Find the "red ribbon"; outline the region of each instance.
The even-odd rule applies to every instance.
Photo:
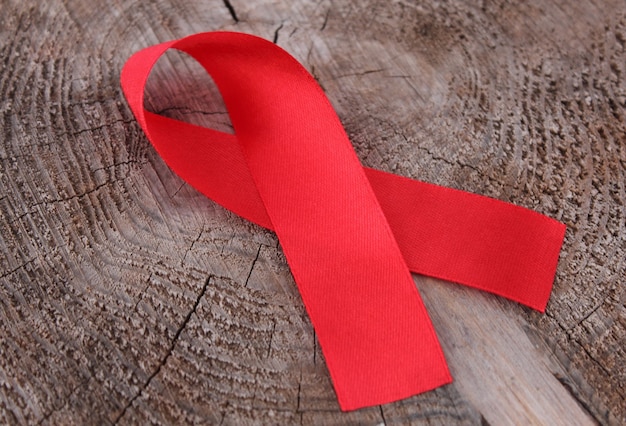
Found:
[[[342,410],[348,410],[391,402],[441,386],[452,380],[433,328],[409,271],[449,280],[501,295],[541,311],[546,308],[565,231],[565,225],[529,210],[489,198],[429,184],[362,167],[331,104],[309,73],[285,51],[264,39],[238,33],[216,32],[195,35],[143,49],[129,59],[121,73],[121,85],[133,112],[152,144],[171,168],[197,190],[246,219],[276,232],[322,347]],[[157,115],[144,110],[144,88],[151,69],[160,56],[169,48],[181,50],[194,58],[209,72],[222,94],[235,131],[235,136]]]

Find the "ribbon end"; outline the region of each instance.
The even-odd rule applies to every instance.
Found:
[[[378,399],[356,398],[354,394],[348,397],[337,392],[337,396],[340,408],[342,412],[348,412],[370,407],[383,405],[393,403],[422,394],[453,383],[454,380],[446,365],[444,363],[441,375],[427,385],[423,383],[415,383],[420,385],[413,388],[394,389],[394,392]],[[371,390],[371,394],[379,394],[380,388]]]

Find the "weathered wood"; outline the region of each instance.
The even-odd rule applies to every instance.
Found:
[[[82,0],[3,0],[0,16],[0,424],[183,423],[231,424],[284,423],[331,424],[361,423],[496,424],[618,424],[626,422],[626,208],[626,4],[623,0],[529,1],[511,4],[501,1],[310,1],[288,2],[255,1],[117,2],[106,7]],[[568,228],[554,290],[545,316],[499,298],[432,279],[415,276],[457,381],[450,385],[397,403],[341,414],[319,348],[275,235],[232,215],[188,187],[163,164],[138,128],[119,91],[119,72],[128,55],[145,46],[196,32],[219,29],[245,31],[273,40],[296,56],[322,85],[341,118],[362,161],[368,166],[517,203],[565,221]],[[189,59],[171,52],[157,67],[148,86],[149,107],[164,114],[228,130],[229,120],[217,93]]]

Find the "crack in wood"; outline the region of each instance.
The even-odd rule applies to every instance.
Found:
[[[139,390],[127,403],[112,423],[116,425],[123,418],[127,411],[132,405],[136,399],[140,397],[150,384],[153,379],[158,375],[162,368],[167,362],[167,361],[174,351],[177,341],[189,322],[192,316],[196,311],[202,298],[205,294],[213,275],[211,275],[206,280],[190,311],[187,314],[181,325],[177,330],[171,342],[168,350],[155,369],[150,375],[144,384]]]
[[[327,25],[332,7],[329,7],[325,15],[323,23],[320,29],[320,32],[324,31]]]
[[[44,206],[52,205],[60,203],[64,203],[75,199],[84,197],[89,195],[99,190],[104,187],[117,182],[123,181],[129,177],[123,177],[121,178],[115,179],[107,181],[83,192],[64,198],[59,198],[51,200],[46,200],[35,203],[29,206],[29,210],[20,214],[11,220],[6,223],[10,225],[20,220],[29,215],[36,213],[36,208],[43,205]]]
[[[151,272],[146,281],[146,284],[142,291],[140,292],[139,299],[136,303],[134,307],[134,311],[137,312],[139,303],[142,301],[145,293],[147,291],[150,286],[150,281],[153,275]]]
[[[244,285],[244,287],[247,287],[249,280],[253,272],[255,265],[259,258],[260,254],[261,248],[263,245],[264,244],[260,244],[257,251],[255,258],[253,261],[246,279]]]
[[[436,155],[426,148],[421,146],[416,146],[417,149],[427,153],[431,158],[436,161],[440,161],[451,166],[455,166],[466,167],[471,169],[475,171],[482,176],[483,176],[490,180],[490,181],[494,179],[489,176],[484,174],[481,170],[476,167],[469,164],[458,161],[458,158],[455,162],[444,157],[440,157]]]
[[[580,342],[574,340],[591,360],[605,373],[607,377],[611,377],[612,373],[594,356],[593,356],[588,348]],[[614,392],[621,397],[623,399],[625,399],[624,395],[618,390]]]
[[[279,35],[279,31],[283,28],[284,24],[284,20],[276,29],[274,33],[273,39],[273,43],[276,44],[277,44],[278,39]]]
[[[195,239],[191,242],[191,244],[187,250],[185,252],[181,261],[181,266],[183,266],[186,258],[188,254],[193,248],[193,247],[197,241],[198,242],[205,230],[203,225],[202,228]]]
[[[187,184],[184,180],[182,183],[175,192],[171,195],[168,194],[169,198],[172,199],[180,192],[180,190]]]
[[[604,298],[586,314],[579,320],[578,320],[576,324],[567,329],[566,331],[570,331],[579,326],[588,319],[596,312],[597,312],[600,307],[602,307],[607,300],[610,296],[611,295],[608,295]]]
[[[1,275],[0,274],[0,279],[6,278],[7,277],[26,267],[27,266],[37,260],[37,256],[19,265],[13,269],[5,272]]]
[[[276,326],[276,321],[273,320],[272,323],[272,330],[270,336],[266,357],[269,358],[271,354],[272,343],[275,332]]]
[[[379,405],[379,409],[382,420],[382,425],[386,426],[387,424],[385,417],[384,412],[382,405]]]
[[[76,137],[82,134],[86,133],[95,132],[104,128],[113,126],[113,125],[121,123],[126,124],[133,124],[136,122],[135,119],[117,119],[97,126],[79,130],[69,131],[62,132],[56,135],[57,137],[61,137],[70,135]]]
[[[378,69],[374,69],[357,72],[343,74],[335,76],[332,77],[331,80],[334,81],[344,78],[349,77],[355,77],[353,76],[359,77],[374,73],[378,73],[383,72],[387,70],[386,68],[376,68]]]
[[[148,163],[147,161],[141,162],[134,160],[130,160],[122,161],[117,163],[113,163],[113,164],[97,168],[92,170],[92,173],[95,173],[99,171],[106,170],[117,167],[126,165],[131,166],[129,165],[137,164],[140,166],[142,166]]]
[[[234,21],[237,23],[239,22],[239,19],[234,8],[229,0],[223,0],[223,2],[226,8],[228,9],[229,13]]]

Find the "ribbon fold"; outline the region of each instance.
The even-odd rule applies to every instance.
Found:
[[[433,327],[409,271],[463,284],[503,296],[543,312],[548,301],[565,232],[565,225],[530,210],[482,196],[446,188],[362,167],[332,106],[314,79],[294,58],[273,43],[242,33],[213,32],[198,34],[143,49],[129,59],[121,72],[121,84],[130,107],[153,147],[179,176],[205,195],[244,218],[276,232],[321,345],[341,408],[348,410],[395,401],[442,386],[452,380]],[[144,87],[154,63],[170,47],[185,52],[199,62],[211,76],[222,94],[235,131],[234,135],[163,117],[144,110]]]

